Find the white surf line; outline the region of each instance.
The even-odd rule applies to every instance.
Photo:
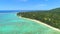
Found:
[[[33,21],[40,24],[44,25],[50,28],[59,32],[60,32],[60,29],[53,27],[40,21],[33,19],[31,19],[19,16],[21,17],[18,18],[21,18]]]

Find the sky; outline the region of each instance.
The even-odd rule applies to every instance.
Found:
[[[0,0],[0,10],[47,10],[60,7],[60,0]]]

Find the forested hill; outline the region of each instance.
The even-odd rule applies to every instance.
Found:
[[[54,9],[50,10],[50,11],[55,12],[60,12],[60,8],[58,8]]]
[[[55,8],[57,9],[54,9],[46,11],[37,11],[33,12],[35,11],[31,12],[33,11],[29,12],[20,12],[16,14],[19,16],[20,16],[28,18],[35,19],[43,22],[47,24],[60,29],[60,8]]]

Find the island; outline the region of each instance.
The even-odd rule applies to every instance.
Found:
[[[46,10],[35,10],[24,12],[18,12],[17,15],[23,17],[33,19],[40,21],[47,24],[56,28],[60,29],[60,8],[54,8],[56,9]]]

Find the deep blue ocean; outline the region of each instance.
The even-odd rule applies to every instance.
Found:
[[[0,10],[0,13],[12,13],[21,12],[21,10]]]

